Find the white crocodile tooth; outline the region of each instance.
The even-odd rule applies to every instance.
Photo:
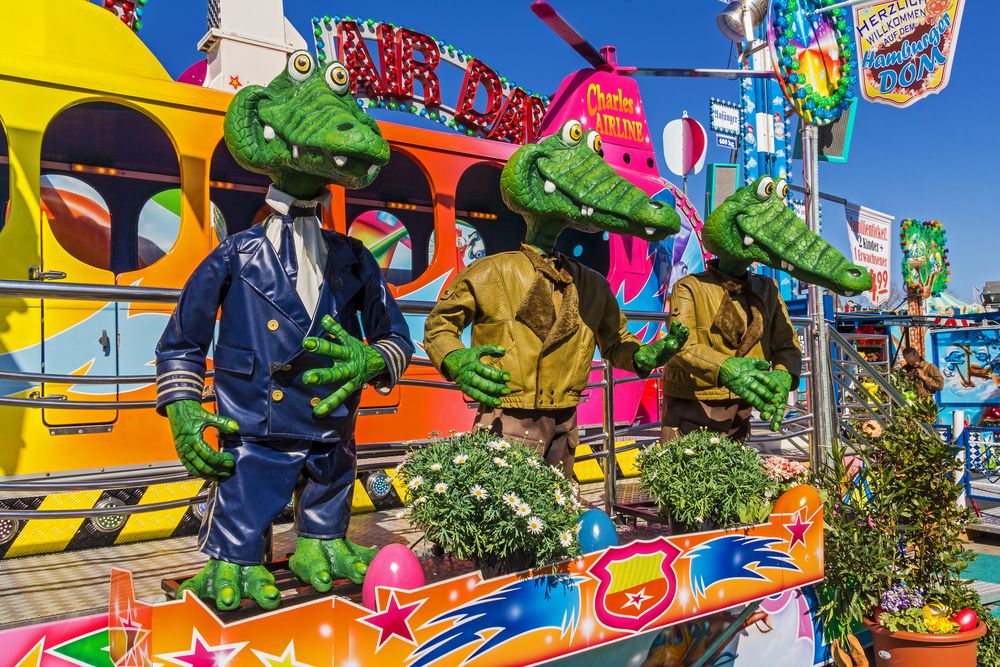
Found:
[[[368,175],[372,175],[376,173],[378,171],[379,167],[378,165],[372,164],[368,169],[367,171]]]
[[[334,160],[337,167],[344,167],[347,162],[347,158],[344,156],[334,156]]]
[[[263,130],[263,136],[265,140],[269,141],[275,138],[276,134],[272,126],[264,125]]]
[[[589,207],[589,211],[588,215],[591,216],[593,216],[594,212],[594,208],[593,207]]]
[[[751,246],[754,242],[753,238],[746,234],[743,240],[745,246]]]
[[[298,158],[299,156],[299,149],[297,145],[293,145],[292,148],[292,154],[293,158]]]
[[[557,189],[554,183],[548,180],[546,180],[543,187],[545,194],[552,194]]]
[[[581,215],[586,216],[587,214],[587,206],[585,205],[581,205],[580,211],[581,213]]]
[[[649,227],[645,227],[644,230],[648,236],[653,236],[656,232],[655,228]]]

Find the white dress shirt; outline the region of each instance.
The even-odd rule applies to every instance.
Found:
[[[291,223],[296,256],[298,268],[295,284],[296,292],[310,316],[314,318],[324,281],[324,274],[327,258],[327,247],[323,238],[320,219],[315,216],[296,217]],[[287,215],[291,207],[329,207],[331,198],[330,190],[325,190],[322,195],[310,200],[300,200],[270,185],[264,201],[279,215]],[[265,234],[280,259],[283,219],[271,215],[264,223],[266,225]]]

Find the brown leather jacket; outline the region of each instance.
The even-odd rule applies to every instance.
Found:
[[[671,298],[671,318],[684,324],[690,331],[689,340],[664,368],[663,392],[668,396],[705,401],[735,399],[739,397],[718,382],[718,376],[722,363],[736,354],[735,350],[724,342],[724,337],[714,325],[724,299],[733,299],[737,305],[736,309],[746,326],[745,299],[742,295],[732,296],[722,287],[719,274],[710,270],[684,277],[674,285]],[[797,337],[774,279],[751,274],[751,290],[759,297],[764,309],[762,314],[763,328],[761,339],[744,356],[770,361],[772,369],[785,369],[795,378],[794,387],[800,374],[802,357]]]
[[[943,375],[939,369],[931,363],[925,360],[921,360],[917,366],[911,367],[907,365],[904,368],[915,386],[918,398],[925,398],[933,395],[944,388],[945,380]],[[918,375],[918,371],[923,373],[925,380]]]
[[[642,343],[627,330],[627,323],[605,277],[566,256],[560,256],[561,265],[571,274],[578,296],[578,308],[562,302],[552,334],[541,339],[517,313],[537,275],[532,263],[524,253],[538,251],[523,245],[521,250],[488,256],[475,262],[457,276],[426,319],[424,345],[433,364],[440,370],[446,354],[464,346],[459,337],[467,326],[472,325],[472,346],[499,344],[508,350],[502,358],[483,357],[483,362],[505,370],[512,376],[508,385],[513,393],[501,399],[501,408],[552,409],[576,406],[589,377],[596,345],[614,367],[634,372],[633,354]]]

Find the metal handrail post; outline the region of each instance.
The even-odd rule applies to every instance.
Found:
[[[814,432],[811,441],[810,462],[813,470],[819,470],[831,450],[836,431],[835,401],[833,395],[833,385],[830,364],[830,348],[823,301],[825,291],[821,286],[810,284],[809,289],[809,311],[814,332],[813,344],[811,349],[813,381],[812,391],[814,422]],[[806,217],[809,228],[813,233],[820,235],[819,220],[818,154],[818,130],[815,125],[805,124],[803,130],[803,168],[805,185],[807,189]]]
[[[603,403],[604,411],[604,428],[607,435],[605,442],[605,510],[608,515],[613,517],[616,500],[616,480],[617,474],[615,429],[614,416],[614,386],[613,369],[609,361],[603,360],[602,365],[604,399]]]

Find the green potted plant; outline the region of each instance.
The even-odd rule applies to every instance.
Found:
[[[410,500],[409,509],[411,523],[423,530],[427,538],[459,558],[474,561],[487,576],[518,571],[575,556],[579,550],[576,521],[582,511],[574,483],[564,478],[562,471],[549,465],[534,451],[508,442],[487,431],[473,431],[413,450],[395,473],[408,489]]]
[[[960,576],[972,554],[964,549],[961,536],[971,519],[968,509],[958,503],[961,487],[956,480],[962,465],[955,449],[926,426],[934,421],[936,406],[925,399],[899,408],[881,425],[870,425],[862,442],[835,444],[829,462],[819,474],[819,486],[826,498],[824,554],[826,579],[818,588],[820,603],[818,614],[827,637],[835,641],[834,654],[865,624],[872,632],[877,665],[975,665],[976,643],[996,621],[982,610],[974,593]],[[999,633],[991,631],[981,643],[980,654],[995,656]],[[841,654],[841,664],[849,664]]]
[[[767,464],[754,450],[717,433],[701,429],[674,440],[653,445],[643,450],[637,458],[641,484],[657,504],[660,514],[671,521],[675,532],[690,532],[759,522],[766,519],[775,500],[781,492],[805,480],[807,472],[804,467],[781,457],[772,457]]]

